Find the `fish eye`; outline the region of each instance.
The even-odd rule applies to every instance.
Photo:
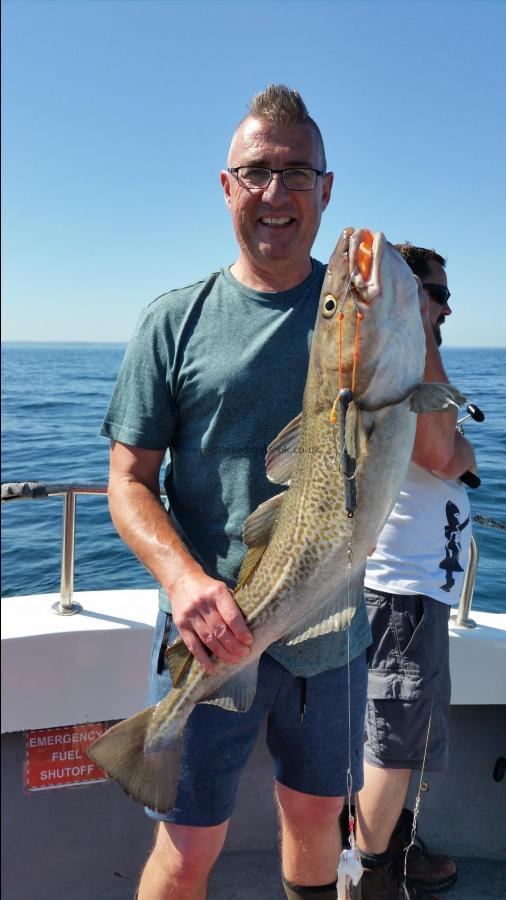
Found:
[[[334,314],[337,308],[337,302],[335,298],[331,294],[327,294],[324,298],[322,309],[323,316],[327,318],[331,318]]]

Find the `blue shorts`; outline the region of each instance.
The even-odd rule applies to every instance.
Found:
[[[264,719],[267,718],[267,744],[274,762],[275,779],[295,791],[322,796],[344,796],[347,791],[347,773],[349,754],[348,727],[348,670],[346,665],[303,679],[290,673],[265,652],[260,659],[257,692],[250,710],[245,713],[230,712],[214,705],[198,704],[190,716],[184,731],[181,773],[175,806],[168,814],[162,814],[146,809],[147,814],[157,820],[183,825],[212,826],[228,820],[233,812],[240,776],[252,751]],[[365,650],[350,663],[351,705],[351,766],[354,792],[363,786],[364,723],[367,686],[367,667]],[[169,614],[159,610],[153,645],[149,698],[149,705],[159,702],[171,688],[170,676],[164,662],[164,644],[173,640],[177,632]],[[301,698],[305,698],[305,711],[301,722]]]

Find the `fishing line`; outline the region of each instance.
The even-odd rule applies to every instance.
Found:
[[[423,779],[431,727],[434,701],[432,701],[428,724],[421,770],[417,794],[415,800],[410,838],[410,842],[404,852],[404,877],[406,880],[407,874],[407,860],[410,849],[415,846],[417,827],[417,821],[420,810],[422,787],[423,789]],[[476,524],[491,528],[495,528],[499,530],[506,530],[506,524],[497,520],[495,520],[481,514],[476,514],[471,517],[471,521]],[[464,433],[460,423],[469,417],[474,418],[478,421],[483,420],[472,414],[457,422],[457,429],[462,434]],[[477,412],[482,416],[481,410]],[[471,411],[470,407],[467,408]]]
[[[353,528],[353,517],[356,506],[355,479],[356,460],[346,450],[346,419],[350,405],[353,401],[359,357],[360,326],[363,316],[352,294],[352,301],[356,311],[356,318],[351,385],[351,389],[343,389],[342,329],[344,317],[344,305],[351,288],[355,271],[350,277],[338,313],[338,391],[329,416],[329,422],[333,427],[337,422],[337,406],[341,401],[340,416],[340,470],[344,481],[345,505],[348,516],[348,541],[345,577],[347,593],[347,606],[349,611],[351,605],[350,590],[353,556],[352,546]],[[348,715],[348,765],[346,775],[348,810],[348,833],[349,849],[343,849],[340,855],[337,873],[338,900],[347,900],[350,883],[356,886],[360,880],[363,870],[358,849],[355,840],[355,818],[352,812],[353,778],[352,773],[351,685],[350,650],[349,624],[347,630],[347,671]],[[333,466],[337,457],[337,444],[334,427],[333,430],[335,451]]]
[[[356,374],[358,366],[359,350],[360,325],[365,315],[358,309],[356,311],[356,326],[354,346],[353,357],[353,363],[352,380],[351,389],[353,395],[355,393]]]
[[[348,821],[350,845],[353,850],[354,845],[354,819],[351,812],[351,801],[353,781],[351,767],[351,695],[350,654],[349,625],[347,631],[347,668],[348,690],[348,759],[347,782],[348,808]],[[350,607],[350,583],[352,564],[352,523],[348,519],[348,551],[347,549],[348,560],[345,574],[345,578],[347,586],[347,592],[348,610]]]
[[[348,693],[348,766],[346,775],[347,783],[348,818],[348,835],[349,849],[343,849],[340,855],[337,873],[338,900],[347,900],[351,883],[356,886],[360,880],[363,870],[358,849],[355,840],[355,818],[352,813],[353,778],[352,773],[352,748],[351,725],[351,683],[349,625],[347,631],[347,671]],[[350,605],[350,581],[352,566],[352,532],[353,526],[350,520],[348,526],[348,560],[345,575],[347,590],[348,609]]]
[[[420,806],[424,772],[431,726],[433,710],[433,700],[431,706],[424,751],[418,789],[414,805],[412,825],[410,838],[410,842],[405,850],[404,861],[404,878],[407,879],[407,859],[409,851],[415,844],[417,826],[417,822]]]
[[[347,297],[350,292],[351,295],[351,290],[353,282],[353,277],[355,273],[351,274],[349,279],[344,292],[338,312],[341,313],[343,312],[345,302]]]

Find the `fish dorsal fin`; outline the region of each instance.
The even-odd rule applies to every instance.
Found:
[[[465,403],[466,399],[457,388],[449,384],[433,382],[421,384],[414,391],[411,397],[411,408],[414,413],[429,412],[435,412],[448,410],[452,406],[457,409]]]
[[[182,638],[178,638],[165,652],[165,657],[171,678],[173,687],[179,687],[187,674],[194,658],[192,653],[187,647]]]
[[[339,591],[329,600],[319,607],[317,611],[296,626],[281,638],[280,642],[291,646],[329,633],[347,630],[362,597],[365,565],[350,579],[349,585],[344,583]]]
[[[218,705],[224,709],[235,712],[247,712],[250,708],[256,695],[258,668],[258,658],[253,662],[243,667],[222,684],[212,693],[200,702],[208,704]]]
[[[274,529],[285,493],[281,493],[260,504],[256,510],[246,518],[243,528],[243,541],[249,548],[256,547],[265,546],[268,542]]]
[[[261,560],[266,548],[267,544],[257,547],[253,547],[248,550],[245,556],[240,569],[236,586],[235,591],[242,587],[249,581]]]
[[[268,445],[265,463],[267,477],[271,482],[284,485],[288,484],[291,478],[295,459],[295,450],[299,441],[301,425],[302,413],[301,413],[288,423],[273,441]]]

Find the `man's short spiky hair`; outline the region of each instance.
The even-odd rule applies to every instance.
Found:
[[[306,106],[299,92],[282,84],[277,85],[271,84],[252,98],[249,104],[249,115],[255,118],[263,119],[280,124],[297,124],[304,123],[310,125],[315,134],[321,159],[321,169],[326,170],[326,162],[325,151],[322,136],[319,128],[315,121],[310,117]]]
[[[309,118],[309,112],[298,90],[289,88],[282,84],[278,85],[271,84],[252,98],[249,104],[249,111],[252,116],[286,124],[302,122]]]
[[[415,274],[421,279],[425,278],[429,272],[429,267],[431,263],[436,263],[444,268],[447,261],[434,250],[415,246],[407,242],[400,244],[395,244],[394,247],[401,255]]]

